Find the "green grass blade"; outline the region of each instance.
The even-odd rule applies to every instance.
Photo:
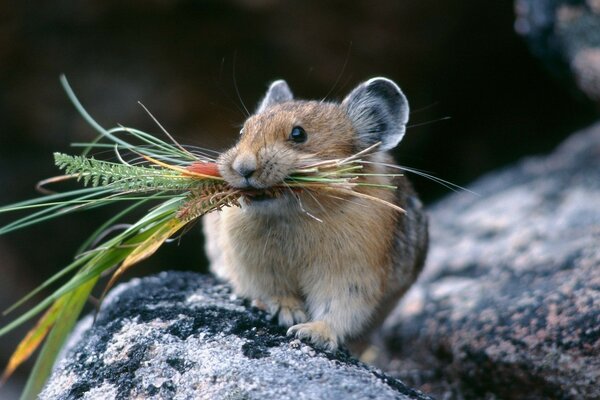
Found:
[[[81,255],[70,264],[44,282],[25,296],[12,305],[6,310],[3,312],[3,316],[8,314],[21,305],[68,273],[88,262],[93,256],[94,258],[96,252],[89,252],[83,255],[81,250],[77,253]],[[138,200],[138,202],[127,209],[118,214],[113,218],[112,218],[93,234],[90,237],[84,244],[83,248],[87,247],[89,241],[93,241],[97,234],[97,232],[101,232],[118,219],[142,204],[160,197],[159,194]],[[117,237],[111,242],[107,242],[105,246],[115,245],[126,236],[122,238]],[[0,330],[0,337],[5,333],[4,329],[10,327],[8,326]],[[141,221],[147,222],[151,222],[151,219],[145,218]],[[135,229],[139,229],[139,227],[134,226]],[[169,199],[173,199],[171,195]]]
[[[93,141],[86,146],[85,147],[83,151],[80,155],[85,157],[86,156],[98,145],[98,143],[103,137],[102,135],[98,135]]]
[[[37,398],[52,371],[52,368],[65,341],[77,320],[98,278],[85,282],[67,295],[66,305],[62,308],[53,327],[44,344],[26,384],[25,388],[21,396],[21,400],[32,400]]]
[[[134,145],[118,137],[115,133],[126,133],[150,145],[150,149],[169,154],[179,163],[183,160],[193,161],[196,160],[193,156],[180,150],[176,147],[157,138],[147,133],[135,129],[123,127],[112,128],[108,130],[102,127],[99,123],[95,121],[82,105],[73,91],[64,75],[60,75],[60,79],[61,83],[67,95],[83,118],[101,135],[124,148],[137,152],[144,149],[138,145]],[[154,155],[152,151],[144,152],[150,156]]]
[[[16,203],[6,206],[0,207],[0,213],[13,212],[29,208],[32,206],[44,206],[45,203],[52,203],[56,201],[71,197],[82,196],[106,190],[105,188],[89,187],[91,188],[86,188],[48,195]]]
[[[0,386],[13,374],[15,370],[35,352],[44,340],[49,332],[52,328],[59,314],[61,309],[66,304],[66,296],[54,302],[37,322],[28,332],[13,352],[4,371],[0,380]]]
[[[107,130],[110,134],[123,133],[127,133],[148,144],[150,146],[133,146],[135,151],[147,152],[148,155],[159,154],[170,155],[177,164],[179,164],[183,161],[189,161],[187,162],[197,161],[198,158],[182,151],[176,147],[153,136],[145,132],[133,128],[123,127],[118,127]]]
[[[82,243],[76,253],[77,254],[81,254],[93,244],[101,234],[114,225],[125,216],[137,208],[149,201],[154,199],[154,195],[144,199],[139,200],[135,203],[124,210],[120,212],[108,220],[92,233],[87,240]]]
[[[4,311],[3,311],[2,315],[7,315],[39,293],[43,290],[47,288],[53,283],[70,272],[79,267],[83,265],[93,257],[93,254],[87,254],[77,259],[57,273],[52,276],[37,287],[8,308]],[[0,332],[0,336],[4,335],[3,328]]]
[[[90,126],[91,126],[99,133],[103,136],[108,138],[112,141],[127,147],[132,145],[128,143],[111,134],[92,118],[90,114],[87,112],[78,99],[68,82],[65,75],[60,75],[60,81],[67,95],[77,110]]]
[[[87,204],[86,200],[90,202],[97,196],[108,195],[113,192],[109,189],[104,188],[100,190],[90,190],[87,195],[78,196],[77,198],[65,201],[48,207],[42,210],[33,213],[0,227],[0,235],[4,234],[30,226],[40,222],[56,218],[74,211],[83,210]],[[10,207],[10,211],[17,211],[23,207],[18,208]]]
[[[0,337],[26,322],[47,308],[52,302],[90,280],[95,279],[103,272],[121,262],[134,250],[136,245],[142,242],[159,230],[167,223],[174,218],[174,211],[163,204],[143,218],[127,230],[108,242],[90,258],[80,272],[50,295],[0,330]],[[172,207],[176,207],[178,203],[170,201],[166,203]]]

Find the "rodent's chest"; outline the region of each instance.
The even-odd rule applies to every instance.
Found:
[[[295,260],[306,260],[319,243],[328,240],[321,234],[311,229],[310,225],[293,219],[281,218],[254,218],[246,216],[229,221],[226,227],[235,249],[241,256],[255,258],[264,262],[275,263],[289,263]]]
[[[351,209],[330,210],[327,215],[319,215],[323,221],[318,221],[303,213],[284,215],[257,216],[239,209],[228,209],[223,211],[225,215],[222,226],[231,254],[232,261],[242,267],[308,271],[316,269],[342,269],[348,264],[365,265],[382,265],[386,263],[395,221],[392,214],[385,208],[371,207],[370,212],[365,212],[361,206],[359,212]]]

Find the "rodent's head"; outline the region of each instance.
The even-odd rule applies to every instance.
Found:
[[[295,169],[312,161],[347,157],[380,141],[379,150],[389,150],[396,146],[404,134],[409,111],[407,99],[395,83],[385,78],[375,78],[358,85],[340,104],[321,101],[308,101],[294,100],[292,93],[285,81],[279,80],[272,83],[254,115],[244,123],[238,143],[219,157],[218,163],[221,174],[229,184],[237,188],[266,189],[279,184]]]

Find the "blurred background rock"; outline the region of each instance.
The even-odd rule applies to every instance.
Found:
[[[555,25],[560,1],[517,1],[517,30],[527,41],[515,34],[514,3],[508,0],[482,3],[469,0],[378,1],[285,2],[273,0],[185,1],[154,1],[22,2],[0,2],[0,205],[36,196],[34,183],[57,172],[52,163],[52,151],[77,152],[69,143],[89,140],[95,135],[70,104],[58,82],[58,75],[65,72],[85,107],[106,128],[120,123],[159,134],[159,130],[136,102],[142,101],[179,141],[220,150],[233,143],[245,116],[244,106],[252,110],[272,79],[286,78],[297,97],[341,99],[357,82],[381,74],[395,80],[404,90],[412,106],[410,130],[395,154],[401,164],[424,170],[462,186],[486,172],[508,164],[526,155],[548,152],[572,132],[591,123],[598,116],[597,97],[578,93],[570,72],[596,59],[593,51],[571,63],[580,47],[572,45]],[[5,308],[71,259],[78,244],[114,210],[97,210],[0,237],[0,308]],[[139,275],[167,268],[205,270],[201,233],[195,229],[180,242],[168,246],[133,272]],[[448,193],[448,189],[416,176],[412,179],[427,204]],[[0,362],[3,366],[22,331],[0,342]],[[579,10],[591,11],[598,1],[564,1]],[[546,70],[529,52],[527,43],[541,57],[551,56]],[[18,385],[27,371],[24,367],[11,383]],[[14,219],[13,215],[0,215],[0,225]],[[573,9],[564,9],[563,18],[573,18]],[[545,72],[548,68],[563,80],[555,80]]]

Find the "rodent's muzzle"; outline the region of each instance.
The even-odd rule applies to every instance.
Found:
[[[219,160],[219,168],[222,175],[230,185],[238,189],[243,193],[246,204],[261,203],[276,199],[284,195],[284,189],[282,185],[278,185],[282,180],[275,180],[272,184],[269,178],[273,178],[272,172],[274,167],[268,163],[259,165],[257,157],[252,154],[236,154],[232,155],[224,154],[222,160]]]
[[[239,189],[260,189],[265,188],[256,181],[258,164],[256,157],[250,154],[246,155],[238,154],[233,149],[221,155],[218,160],[219,170],[221,174],[230,185]]]
[[[251,152],[242,152],[234,150],[227,152],[220,158],[218,163],[221,174],[230,185],[240,189],[246,189],[262,191],[281,185],[287,175],[287,167],[277,157],[267,156],[261,152],[257,155]]]
[[[249,155],[240,155],[235,158],[231,166],[231,167],[240,177],[244,179],[248,182],[256,172],[257,168],[257,161],[255,156]]]

